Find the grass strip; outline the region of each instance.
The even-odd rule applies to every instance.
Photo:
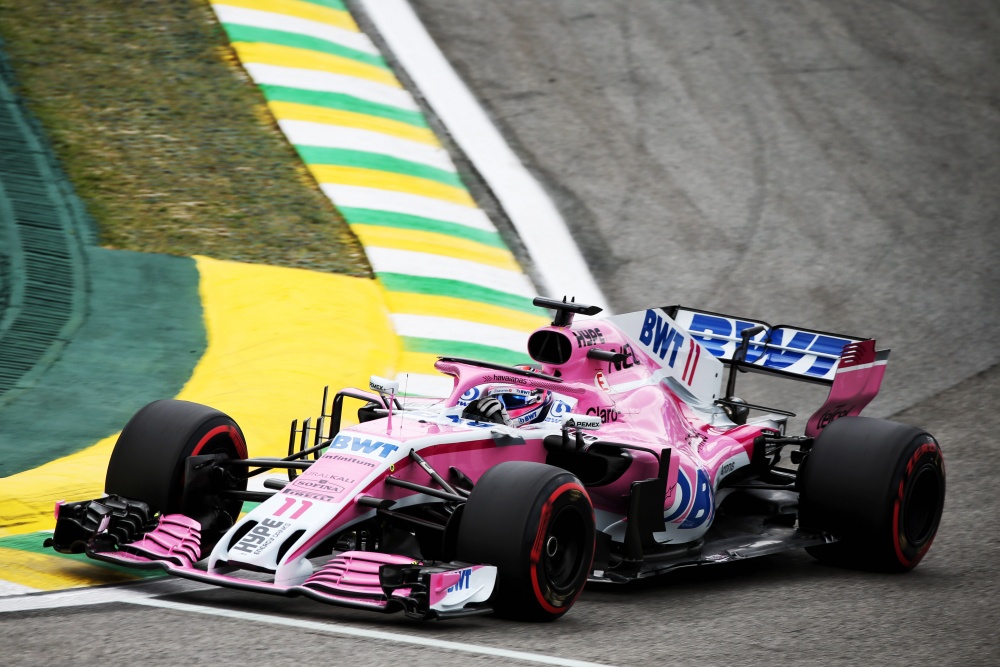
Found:
[[[31,0],[0,0],[0,34],[19,83],[19,91],[44,127],[61,162],[100,229],[100,243],[106,247],[188,256],[198,254],[225,259],[366,276],[371,274],[362,247],[286,141],[268,111],[261,91],[247,78],[208,3],[202,0],[165,0],[125,3],[115,0]]]

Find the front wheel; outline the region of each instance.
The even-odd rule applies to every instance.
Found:
[[[830,532],[839,539],[836,543],[808,548],[809,554],[826,563],[879,571],[903,572],[914,568],[928,551],[936,534],[943,510],[945,491],[945,470],[940,446],[930,434],[918,428],[883,420],[859,417],[844,417],[829,424],[816,439],[800,470],[800,524],[804,529]]]
[[[149,404],[138,411],[127,424],[118,438],[109,463],[105,485],[106,493],[144,502],[155,512],[163,514],[184,513],[202,524],[202,553],[206,553],[210,546],[236,521],[243,501],[217,498],[214,493],[217,489],[201,489],[195,494],[185,476],[186,461],[189,457],[203,455],[219,455],[229,458],[247,458],[247,450],[243,434],[236,422],[222,412],[200,404],[177,400],[160,400]],[[246,480],[229,479],[215,482],[220,487],[246,489]]]
[[[495,565],[499,572],[493,603],[496,614],[506,618],[541,621],[557,619],[569,610],[586,583],[592,564],[596,535],[594,513],[589,497],[578,479],[567,471],[540,463],[513,461],[499,464],[486,472],[476,484],[463,511],[458,533],[457,555],[460,560]]]

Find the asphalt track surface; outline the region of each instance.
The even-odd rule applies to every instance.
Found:
[[[894,350],[882,394],[869,412],[925,427],[941,440],[948,468],[948,497],[938,539],[920,567],[905,576],[889,576],[827,568],[800,552],[688,572],[627,589],[588,588],[568,616],[554,624],[528,625],[483,618],[427,624],[221,590],[172,593],[166,601],[292,620],[303,628],[123,603],[0,613],[4,664],[298,664],[317,662],[362,665],[530,664],[521,660],[369,637],[343,637],[305,623],[377,631],[617,665],[811,664],[998,664],[1000,504],[997,491],[1000,300],[1000,78],[1000,9],[992,2],[781,3],[747,2],[420,1],[414,4],[427,27],[530,169],[555,198],[617,312],[674,302],[874,337]],[[796,389],[775,391],[781,405],[809,405]],[[26,596],[19,603],[43,604],[44,596]],[[746,392],[768,389],[756,381],[745,383]]]

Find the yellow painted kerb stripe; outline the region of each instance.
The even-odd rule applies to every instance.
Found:
[[[381,66],[363,63],[348,58],[306,49],[256,42],[233,42],[232,45],[242,63],[253,63],[314,70],[364,79],[395,88],[402,88],[391,71]]]
[[[331,109],[310,105],[289,102],[271,101],[267,105],[277,120],[286,120],[303,121],[365,130],[385,134],[439,148],[439,142],[431,130],[410,125],[402,122],[354,112]]]
[[[415,230],[405,230],[372,225],[353,224],[351,228],[365,247],[374,247],[389,248],[441,255],[471,261],[512,271],[521,271],[518,263],[508,250],[438,233]]]
[[[0,563],[4,563],[2,578],[6,581],[44,591],[58,590],[75,587],[109,583],[118,583],[135,580],[139,577],[94,565],[90,565],[65,558],[12,549],[0,548]]]
[[[216,5],[223,5],[264,11],[291,16],[327,24],[355,32],[360,32],[352,17],[348,12],[311,3],[294,0],[220,0],[211,4]]]
[[[423,315],[456,319],[485,324],[494,325],[527,332],[548,324],[548,318],[502,307],[453,297],[385,291],[385,297],[388,308],[393,313]]]
[[[309,165],[309,169],[319,183],[357,186],[406,193],[440,200],[475,208],[475,202],[465,189],[452,186],[428,179],[364,168],[327,165]]]

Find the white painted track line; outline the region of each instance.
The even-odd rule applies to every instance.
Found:
[[[166,595],[213,588],[202,584],[175,579],[170,579],[141,585],[70,590],[47,594],[20,596],[8,599],[0,599],[0,613],[9,613],[114,603],[124,603],[173,611],[234,619],[248,622],[287,627],[295,631],[317,632],[363,639],[390,642],[395,645],[404,644],[434,649],[513,660],[530,663],[566,667],[612,667],[604,664],[501,648],[460,642],[439,640],[411,634],[404,634],[344,625],[311,621],[300,618],[291,618],[157,599],[149,595]]]
[[[602,291],[596,283],[551,199],[520,161],[488,118],[485,112],[440,51],[406,0],[361,0],[362,6],[391,50],[455,140],[479,171],[510,218],[534,264],[545,291],[552,297],[575,296],[577,301],[600,306],[610,315],[610,310]]]
[[[469,653],[535,663],[568,667],[610,667],[601,664],[500,648],[433,639],[406,634],[401,634],[355,627],[316,622],[298,618],[286,618],[261,614],[200,606],[154,599],[134,599],[126,601],[134,604],[171,610],[237,619],[244,621],[291,627],[295,629],[391,642],[395,644],[407,644],[456,652]]]
[[[56,608],[62,608],[122,602],[135,598],[143,598],[156,595],[172,595],[216,588],[205,584],[172,577],[123,585],[74,588],[65,590],[0,598],[0,614],[32,611]]]

